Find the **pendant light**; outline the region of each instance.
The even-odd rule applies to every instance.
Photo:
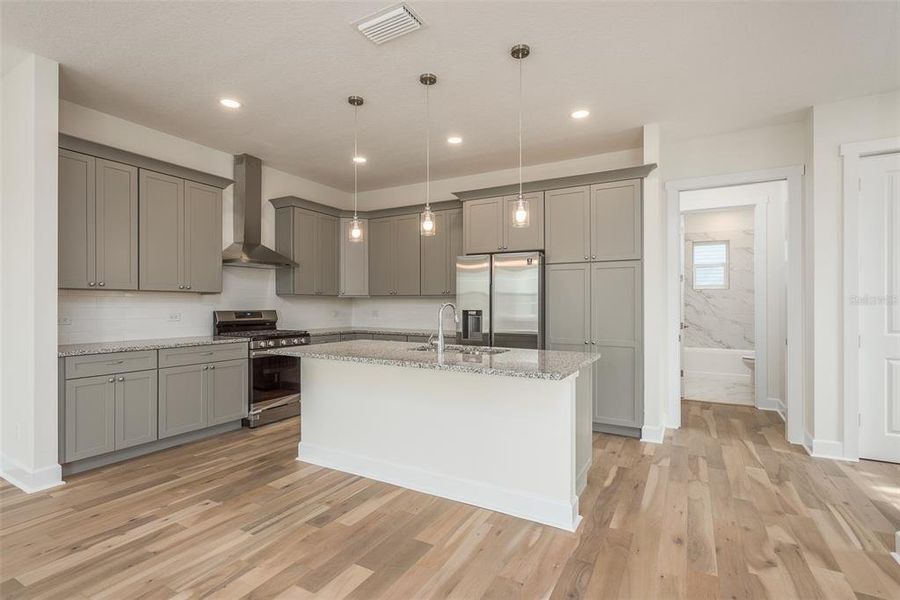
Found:
[[[362,161],[358,153],[358,108],[364,104],[364,99],[359,96],[350,96],[347,101],[354,109],[354,150],[352,159],[354,172],[354,193],[353,197],[354,205],[354,213],[348,231],[348,238],[349,242],[358,243],[364,241],[364,230],[358,215],[358,205],[357,201],[358,187],[358,167]]]
[[[425,192],[425,208],[421,214],[420,221],[420,234],[423,236],[434,236],[436,227],[434,215],[430,206],[430,119],[429,88],[437,82],[437,76],[428,72],[420,75],[419,82],[425,86],[425,121],[426,169]]]
[[[523,89],[522,80],[522,62],[530,53],[530,46],[523,44],[517,44],[511,48],[511,56],[518,61],[519,75],[518,124],[518,170],[519,188],[513,215],[512,226],[518,228],[528,227],[530,223],[530,215],[529,204],[523,193],[523,137],[522,114]]]

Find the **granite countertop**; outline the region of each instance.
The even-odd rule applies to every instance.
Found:
[[[562,380],[601,358],[599,353],[514,349],[499,354],[487,355],[468,355],[446,350],[442,361],[438,362],[436,352],[412,350],[423,345],[414,343],[364,340],[357,340],[271,350],[272,354],[304,358],[314,358],[382,365],[420,368],[548,380]]]
[[[367,334],[398,335],[411,335],[424,336],[437,335],[437,330],[433,329],[370,327],[356,327],[349,326],[345,327],[336,327],[309,329],[310,336],[318,336],[342,334]],[[455,336],[455,331],[449,333],[445,328],[445,335],[451,333]]]
[[[62,345],[58,346],[58,357],[65,357],[120,352],[154,350],[172,348],[223,344],[244,343],[250,342],[248,338],[223,337],[216,336],[195,336],[191,337],[163,338],[158,339],[117,341],[74,344]]]

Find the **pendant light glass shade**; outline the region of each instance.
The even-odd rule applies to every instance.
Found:
[[[425,197],[425,207],[420,216],[420,236],[434,236],[436,233],[436,225],[434,215],[430,207],[430,117],[429,92],[430,86],[434,85],[437,81],[437,77],[433,74],[429,73],[423,73],[419,79],[420,83],[425,86],[425,126],[426,164]]]
[[[513,214],[512,226],[518,228],[525,228],[530,226],[530,213],[528,200],[523,197],[525,196],[519,196],[516,202]]]
[[[523,44],[518,44],[511,49],[511,56],[517,60],[519,68],[518,111],[518,168],[519,190],[513,214],[512,226],[516,228],[526,228],[530,226],[530,216],[529,203],[523,192],[523,137],[522,114],[523,91],[522,78],[522,62],[530,53],[530,46]]]
[[[358,151],[358,109],[364,102],[364,98],[357,96],[349,96],[348,103],[354,107],[354,148],[353,157],[354,179],[354,214],[347,231],[348,241],[354,243],[359,243],[364,241],[364,229],[357,213],[358,173],[358,166],[366,161],[360,158]]]

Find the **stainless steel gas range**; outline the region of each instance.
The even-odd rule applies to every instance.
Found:
[[[300,415],[300,376],[299,359],[269,354],[268,349],[310,344],[310,334],[306,331],[277,329],[277,314],[275,310],[242,311],[214,311],[215,334],[220,336],[249,338],[250,342],[249,414],[245,422],[250,428],[295,416]]]

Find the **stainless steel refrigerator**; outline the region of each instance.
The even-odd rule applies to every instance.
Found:
[[[462,313],[456,337],[461,344],[518,348],[544,349],[544,343],[544,256],[539,251],[488,255],[461,256],[457,258],[457,309]]]

